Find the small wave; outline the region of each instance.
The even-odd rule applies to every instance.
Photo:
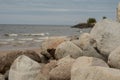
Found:
[[[23,36],[45,36],[46,34],[45,33],[32,33],[32,34],[31,33],[25,33],[25,34],[22,34]],[[48,34],[48,33],[47,33]]]
[[[43,40],[48,39],[48,37],[41,37],[37,39]]]
[[[47,35],[49,35],[49,33],[44,33]]]
[[[20,35],[27,36],[31,36],[31,34],[27,33],[23,34]]]
[[[36,34],[31,34],[31,36],[45,36],[45,33],[34,33]]]
[[[42,42],[44,40],[32,40],[35,42]]]
[[[17,41],[17,43],[21,44],[27,42],[25,41]]]
[[[14,41],[14,39],[0,39],[0,41],[6,41],[7,42]]]
[[[16,37],[19,35],[17,34],[13,34],[15,33],[11,34],[4,34],[4,36]]]
[[[32,41],[34,39],[32,38],[21,38],[17,40],[26,41]]]

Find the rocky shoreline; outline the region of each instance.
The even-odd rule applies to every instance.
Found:
[[[104,20],[97,22],[93,28],[92,29],[90,33],[84,33],[79,36],[73,37],[56,37],[49,39],[44,40],[41,45],[41,47],[35,50],[24,50],[7,52],[6,54],[2,55],[0,55],[0,80],[120,80],[120,53],[120,35],[119,37],[120,31],[120,23],[113,21],[105,19]]]
[[[94,26],[94,24],[86,23],[82,23],[78,24],[70,27],[73,28],[81,28],[79,29],[88,28],[93,28]]]

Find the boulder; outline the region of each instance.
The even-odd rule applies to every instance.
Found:
[[[52,49],[56,49],[57,46],[63,42],[67,40],[67,38],[65,37],[52,37],[54,38],[49,38],[43,41],[41,45],[42,50]]]
[[[99,53],[100,52],[96,50],[96,41],[91,37],[89,33],[85,33],[81,34],[81,36],[79,38],[79,40],[76,40],[72,41],[74,44],[81,48],[83,52],[83,56],[94,57],[99,58],[105,60],[107,60]]]
[[[64,57],[69,55],[73,58],[78,58],[78,57],[83,55],[82,52],[82,50],[77,46],[71,42],[69,41],[68,41],[61,43],[56,49],[55,53],[55,57],[56,59],[60,59]]]
[[[50,62],[46,64],[42,67],[41,72],[43,75],[48,75],[49,77],[49,72],[54,68],[57,66],[57,61],[55,60],[51,60]]]
[[[41,51],[42,49],[41,53],[45,58],[49,60],[50,59],[55,59],[54,55],[55,53],[56,47],[63,42],[67,40],[67,38],[65,37],[55,37],[51,38],[51,37],[47,39],[42,42],[41,47]]]
[[[80,40],[72,40],[71,42],[73,43],[80,48],[81,47],[80,42]]]
[[[11,65],[15,59],[19,56],[24,54],[25,55],[38,62],[41,62],[41,60],[39,56],[36,52],[29,50],[25,50],[27,51],[15,51],[11,52],[6,55],[1,57],[0,60],[0,73],[4,73],[3,74],[8,70],[9,70]]]
[[[24,55],[22,55],[18,57],[13,63],[10,69],[9,74],[9,80],[34,80],[37,76],[39,73],[41,69],[41,67],[39,63]]]
[[[90,35],[95,39],[97,43],[97,47],[101,54],[105,55],[107,58],[109,56],[110,52],[117,48],[120,44],[120,35],[119,37],[120,33],[120,23],[116,22],[106,19],[103,20],[98,22],[97,22],[92,30],[91,29]]]
[[[81,49],[87,47],[89,45],[93,47],[96,47],[96,39],[95,41],[89,33],[84,33],[80,35],[79,40],[81,42],[79,42]]]
[[[41,73],[40,72],[34,80],[49,80],[49,77],[44,75]]]
[[[71,74],[71,70],[72,64],[73,64],[75,60],[69,57],[65,57],[65,58],[59,60],[57,64],[58,66],[51,70],[50,73],[50,80],[70,80]]]
[[[57,62],[57,65],[64,65],[69,62],[74,62],[76,60],[74,59],[69,55],[65,57],[61,59],[60,58]]]
[[[73,74],[71,74],[71,80],[120,80],[120,70],[110,68],[98,66],[90,66],[92,67],[88,66],[90,67],[84,67],[77,69],[75,73]]]
[[[88,66],[88,67],[91,66],[96,66],[109,67],[107,64],[108,63],[105,63],[102,59],[91,57],[82,56],[82,57],[77,58],[73,64],[71,71],[73,74],[76,73],[76,70],[82,67],[82,68]]]
[[[120,69],[120,45],[119,47],[112,51],[109,56],[108,59],[108,64],[112,67]]]
[[[80,45],[79,43],[81,49],[83,50],[83,56],[94,57],[99,58],[105,60],[105,58],[99,53],[100,52],[96,50],[96,41],[91,37],[89,33],[84,33],[80,36],[79,40],[80,38],[80,43],[79,41]]]
[[[0,80],[5,80],[2,74],[0,74]]]

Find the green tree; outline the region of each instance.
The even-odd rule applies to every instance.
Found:
[[[89,18],[87,21],[88,24],[92,24],[96,23],[96,19],[94,18]]]

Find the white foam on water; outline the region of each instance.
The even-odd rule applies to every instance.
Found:
[[[0,39],[0,41],[11,42],[9,41],[14,41],[13,37],[12,39]]]
[[[43,33],[26,33],[21,35],[25,36],[45,36],[47,34]]]
[[[48,31],[47,33],[44,34],[49,35]]]
[[[21,44],[27,42],[25,41],[18,41],[16,42]]]
[[[42,42],[44,40],[32,40],[35,42]]]
[[[31,34],[29,33],[25,33],[20,35],[27,36],[31,36]]]
[[[45,33],[33,33],[35,34],[31,34],[31,36],[45,36]]]
[[[32,41],[34,39],[32,38],[20,38],[17,40],[24,41]]]
[[[48,37],[38,37],[40,38],[36,38],[42,40],[48,39]]]
[[[11,33],[13,34],[8,34],[8,36],[15,37],[19,36],[18,35],[18,34]]]

